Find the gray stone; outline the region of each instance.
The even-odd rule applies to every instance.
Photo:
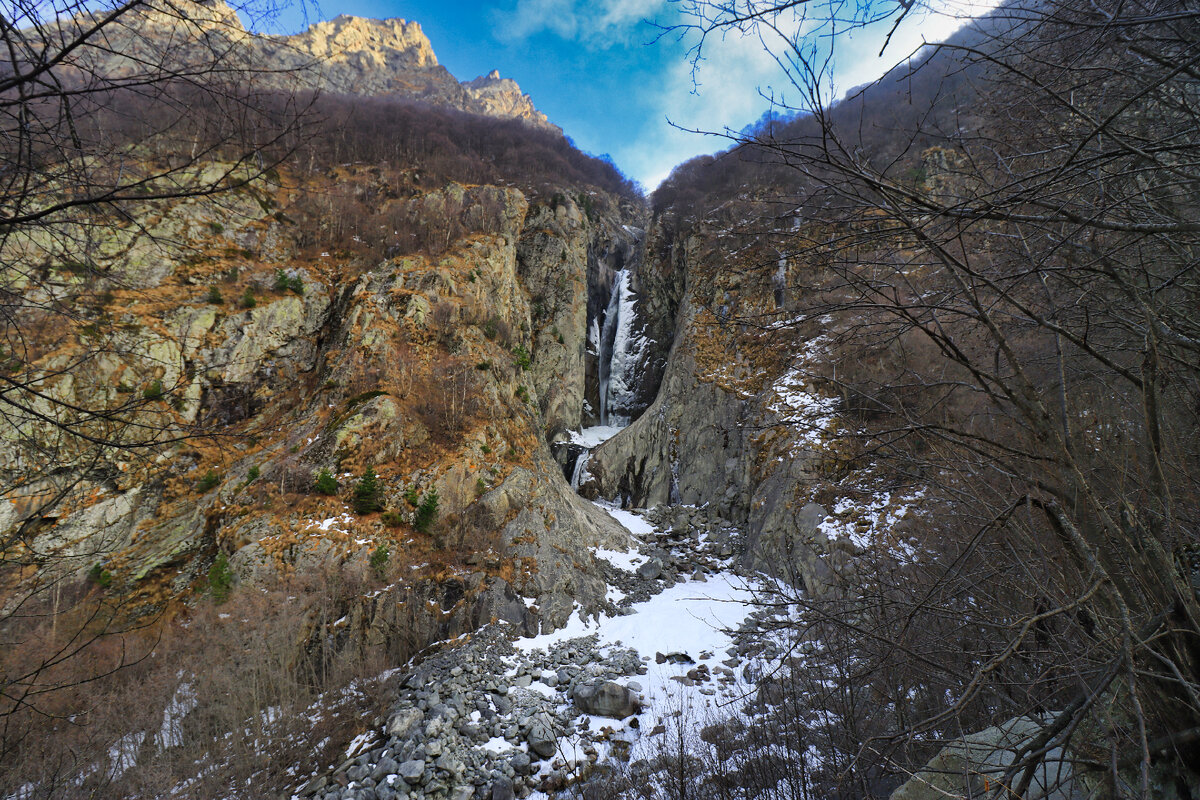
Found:
[[[436,760],[435,765],[437,768],[454,775],[460,775],[466,770],[462,762],[447,752],[441,756]]]
[[[509,763],[513,769],[518,774],[524,774],[528,772],[532,761],[529,755],[523,752],[518,752],[509,759]]]
[[[408,783],[414,785],[420,783],[425,769],[425,762],[422,760],[410,760],[399,765],[398,774]]]
[[[512,782],[507,777],[501,776],[492,784],[490,792],[490,800],[515,800],[515,795]]]
[[[890,800],[944,800],[949,797],[983,797],[1003,779],[1016,754],[1038,736],[1048,722],[1026,717],[1020,717],[966,736],[946,746],[924,767],[890,796]],[[1069,761],[1062,748],[1054,748],[1047,752],[1036,768],[1024,800],[1074,800],[1080,796]]]
[[[531,750],[540,757],[544,759],[553,757],[557,750],[557,739],[555,735],[552,722],[547,715],[541,714],[531,722],[526,738]]]
[[[389,721],[386,731],[389,736],[402,740],[410,738],[414,733],[420,729],[424,721],[424,714],[418,708],[408,708],[394,714]]]
[[[641,701],[637,693],[610,680],[578,684],[571,693],[575,703],[584,713],[620,719],[637,713],[641,707]]]
[[[377,783],[384,779],[388,775],[397,774],[400,765],[393,759],[389,757],[385,757],[378,762],[373,771],[371,771],[370,778]]]
[[[637,573],[640,578],[647,581],[656,579],[662,574],[663,566],[662,560],[656,557],[649,560],[641,565],[637,569]]]

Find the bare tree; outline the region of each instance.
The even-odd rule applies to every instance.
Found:
[[[931,684],[950,675],[902,640],[914,620],[971,619],[988,643],[955,679],[954,701],[903,723],[903,735],[945,735],[972,718],[1054,712],[1042,733],[1025,746],[994,790],[1024,795],[1047,752],[1068,747],[1079,770],[1116,794],[1146,797],[1159,764],[1185,769],[1200,756],[1200,610],[1195,589],[1200,547],[1196,441],[1200,370],[1197,247],[1200,243],[1200,8],[1189,2],[1008,3],[969,32],[928,49],[872,87],[834,104],[832,37],[805,38],[815,28],[829,32],[917,13],[913,3],[831,4],[684,0],[685,30],[699,35],[698,57],[708,36],[758,35],[789,80],[797,102],[753,135],[734,135],[731,157],[749,160],[772,188],[772,208],[798,224],[744,232],[770,245],[757,270],[773,270],[780,255],[807,268],[789,292],[807,317],[792,328],[813,332],[820,317],[842,371],[820,374],[864,424],[859,453],[935,488],[955,517],[940,528],[946,554],[918,594],[907,580],[877,587],[880,611],[902,605],[904,613],[868,613],[861,602],[826,614],[862,631],[866,618],[890,623],[871,634]],[[890,118],[879,102],[910,106]],[[870,736],[860,755],[878,750]]]

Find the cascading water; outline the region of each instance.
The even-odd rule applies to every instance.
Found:
[[[578,491],[581,481],[586,473],[586,465],[590,454],[590,450],[585,449],[577,456],[570,481],[570,485],[573,490]]]
[[[613,436],[630,423],[637,402],[638,378],[637,371],[642,363],[647,344],[647,337],[637,335],[636,297],[632,284],[632,274],[627,268],[615,272],[607,305],[604,310],[591,319],[588,330],[588,350],[597,360],[599,414],[598,425],[570,433],[572,445],[583,449],[577,453],[569,478],[572,486],[576,490],[590,478],[587,468],[591,450]]]
[[[635,335],[636,315],[636,299],[632,288],[630,271],[623,269],[616,273],[599,337],[599,397],[601,426],[623,426],[629,423],[629,414],[619,413],[630,410],[636,396],[636,371],[645,346],[645,339]]]

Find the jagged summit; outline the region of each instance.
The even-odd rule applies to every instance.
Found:
[[[342,14],[330,20],[316,23],[303,32],[290,36],[274,37],[296,49],[333,63],[345,63],[356,59],[384,70],[400,67],[419,68],[433,68],[439,65],[431,44],[418,22],[395,18],[379,20]]]

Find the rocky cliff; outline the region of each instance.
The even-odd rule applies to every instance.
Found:
[[[606,587],[593,564],[592,547],[624,547],[625,531],[571,490],[547,443],[583,420],[588,268],[596,249],[625,235],[616,201],[588,217],[566,193],[533,201],[514,189],[452,185],[397,204],[416,204],[423,219],[451,212],[475,223],[437,257],[419,253],[366,263],[346,252],[303,251],[296,238],[311,221],[294,204],[328,183],[369,189],[380,178],[351,166],[303,183],[281,176],[285,189],[254,185],[219,203],[203,200],[142,208],[154,236],[177,245],[165,251],[143,241],[136,225],[113,248],[113,276],[102,281],[57,270],[32,291],[103,298],[94,323],[53,342],[40,364],[48,388],[60,402],[90,406],[136,398],[145,405],[131,419],[160,427],[167,442],[201,424],[213,437],[157,446],[151,459],[132,459],[118,449],[62,454],[55,473],[27,469],[54,443],[55,430],[31,425],[2,442],[8,489],[0,524],[8,532],[28,525],[47,497],[63,496],[30,547],[70,556],[69,567],[81,574],[98,566],[126,587],[161,602],[201,584],[214,556],[223,552],[241,579],[357,561],[386,546],[391,562],[468,586],[440,615],[459,614],[462,621],[428,631],[436,640],[499,615],[528,630],[562,625],[575,605],[603,607]],[[379,513],[355,513],[353,487],[369,467],[380,477]],[[438,496],[438,524],[413,531],[414,497]],[[395,606],[376,598],[362,630],[376,629]],[[326,495],[314,487],[323,469],[341,486]],[[56,373],[65,364],[88,364],[87,369]]]
[[[641,323],[648,345],[643,356],[638,394],[647,403],[632,424],[590,452],[580,490],[586,496],[610,499],[630,508],[680,504],[704,508],[744,530],[749,540],[741,558],[744,567],[777,575],[817,595],[836,585],[865,540],[883,532],[877,512],[864,513],[851,501],[871,479],[864,473],[846,474],[843,438],[838,436],[841,399],[827,387],[828,354],[820,320],[805,320],[778,290],[810,268],[801,263],[772,262],[766,240],[750,243],[708,226],[682,235],[671,219],[659,218],[652,229],[645,264],[636,274]],[[863,534],[858,544],[836,533],[849,525]],[[890,525],[886,535],[903,536],[904,525]],[[899,493],[891,505],[901,506]]]

